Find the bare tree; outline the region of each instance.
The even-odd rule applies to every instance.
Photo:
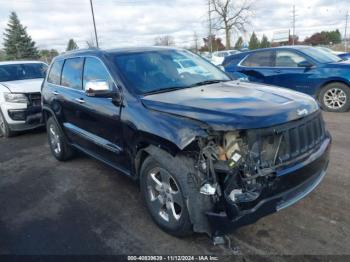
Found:
[[[213,27],[217,30],[224,30],[226,38],[226,49],[231,49],[231,34],[233,30],[238,32],[242,32],[246,30],[246,25],[250,23],[250,19],[252,15],[252,5],[255,0],[210,0],[213,7],[213,13],[215,14]]]
[[[175,44],[174,38],[172,36],[166,35],[164,36],[160,36],[155,38],[155,46],[174,46]]]

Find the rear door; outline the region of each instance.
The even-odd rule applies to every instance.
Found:
[[[256,82],[260,83],[273,84],[273,78],[275,74],[274,61],[275,52],[271,50],[264,51],[260,51],[254,52],[250,54],[241,61],[237,67],[237,71],[244,74],[248,76],[249,81]]]

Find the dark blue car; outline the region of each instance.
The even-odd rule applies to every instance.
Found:
[[[312,96],[318,100],[324,110],[336,112],[344,112],[350,109],[350,61],[345,61],[333,54],[312,47],[304,46],[294,46],[292,47],[282,47],[263,49],[242,53],[225,58],[223,65],[226,72],[233,75],[242,74],[247,77],[249,81],[269,84],[288,88],[308,94]]]

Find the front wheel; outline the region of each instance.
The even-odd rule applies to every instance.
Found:
[[[141,169],[141,174],[140,181],[141,191],[145,200],[149,213],[156,224],[166,232],[175,236],[185,236],[192,233],[192,227],[183,193],[186,186],[185,179],[183,174],[172,174],[164,167],[151,157],[148,157],[144,162]]]
[[[350,88],[346,85],[342,83],[331,83],[323,88],[321,91],[319,98],[322,109],[326,111],[335,112],[345,112],[349,110],[350,108]]]
[[[13,136],[14,134],[10,129],[8,123],[6,121],[5,117],[3,115],[1,109],[0,111],[0,137],[2,136],[7,138]]]

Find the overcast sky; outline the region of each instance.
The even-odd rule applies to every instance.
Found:
[[[101,47],[106,48],[125,46],[153,45],[155,37],[165,35],[170,35],[174,37],[177,45],[182,46],[192,46],[194,31],[201,38],[207,34],[207,0],[94,0],[94,4],[97,27]],[[86,41],[93,40],[93,27],[91,16],[89,0],[0,0],[0,32],[4,32],[10,11],[16,11],[21,21],[27,28],[28,32],[36,42],[39,48],[55,48],[63,52],[69,38],[74,38],[80,47],[86,47]],[[264,33],[271,39],[274,31],[291,28],[292,20],[292,5],[296,5],[296,34],[303,38],[317,31],[339,29],[344,33],[346,11],[350,6],[350,0],[256,0],[254,7],[254,16],[245,38],[254,30],[260,36]],[[2,46],[2,34],[0,40],[0,46]],[[223,34],[219,31],[218,36]]]

